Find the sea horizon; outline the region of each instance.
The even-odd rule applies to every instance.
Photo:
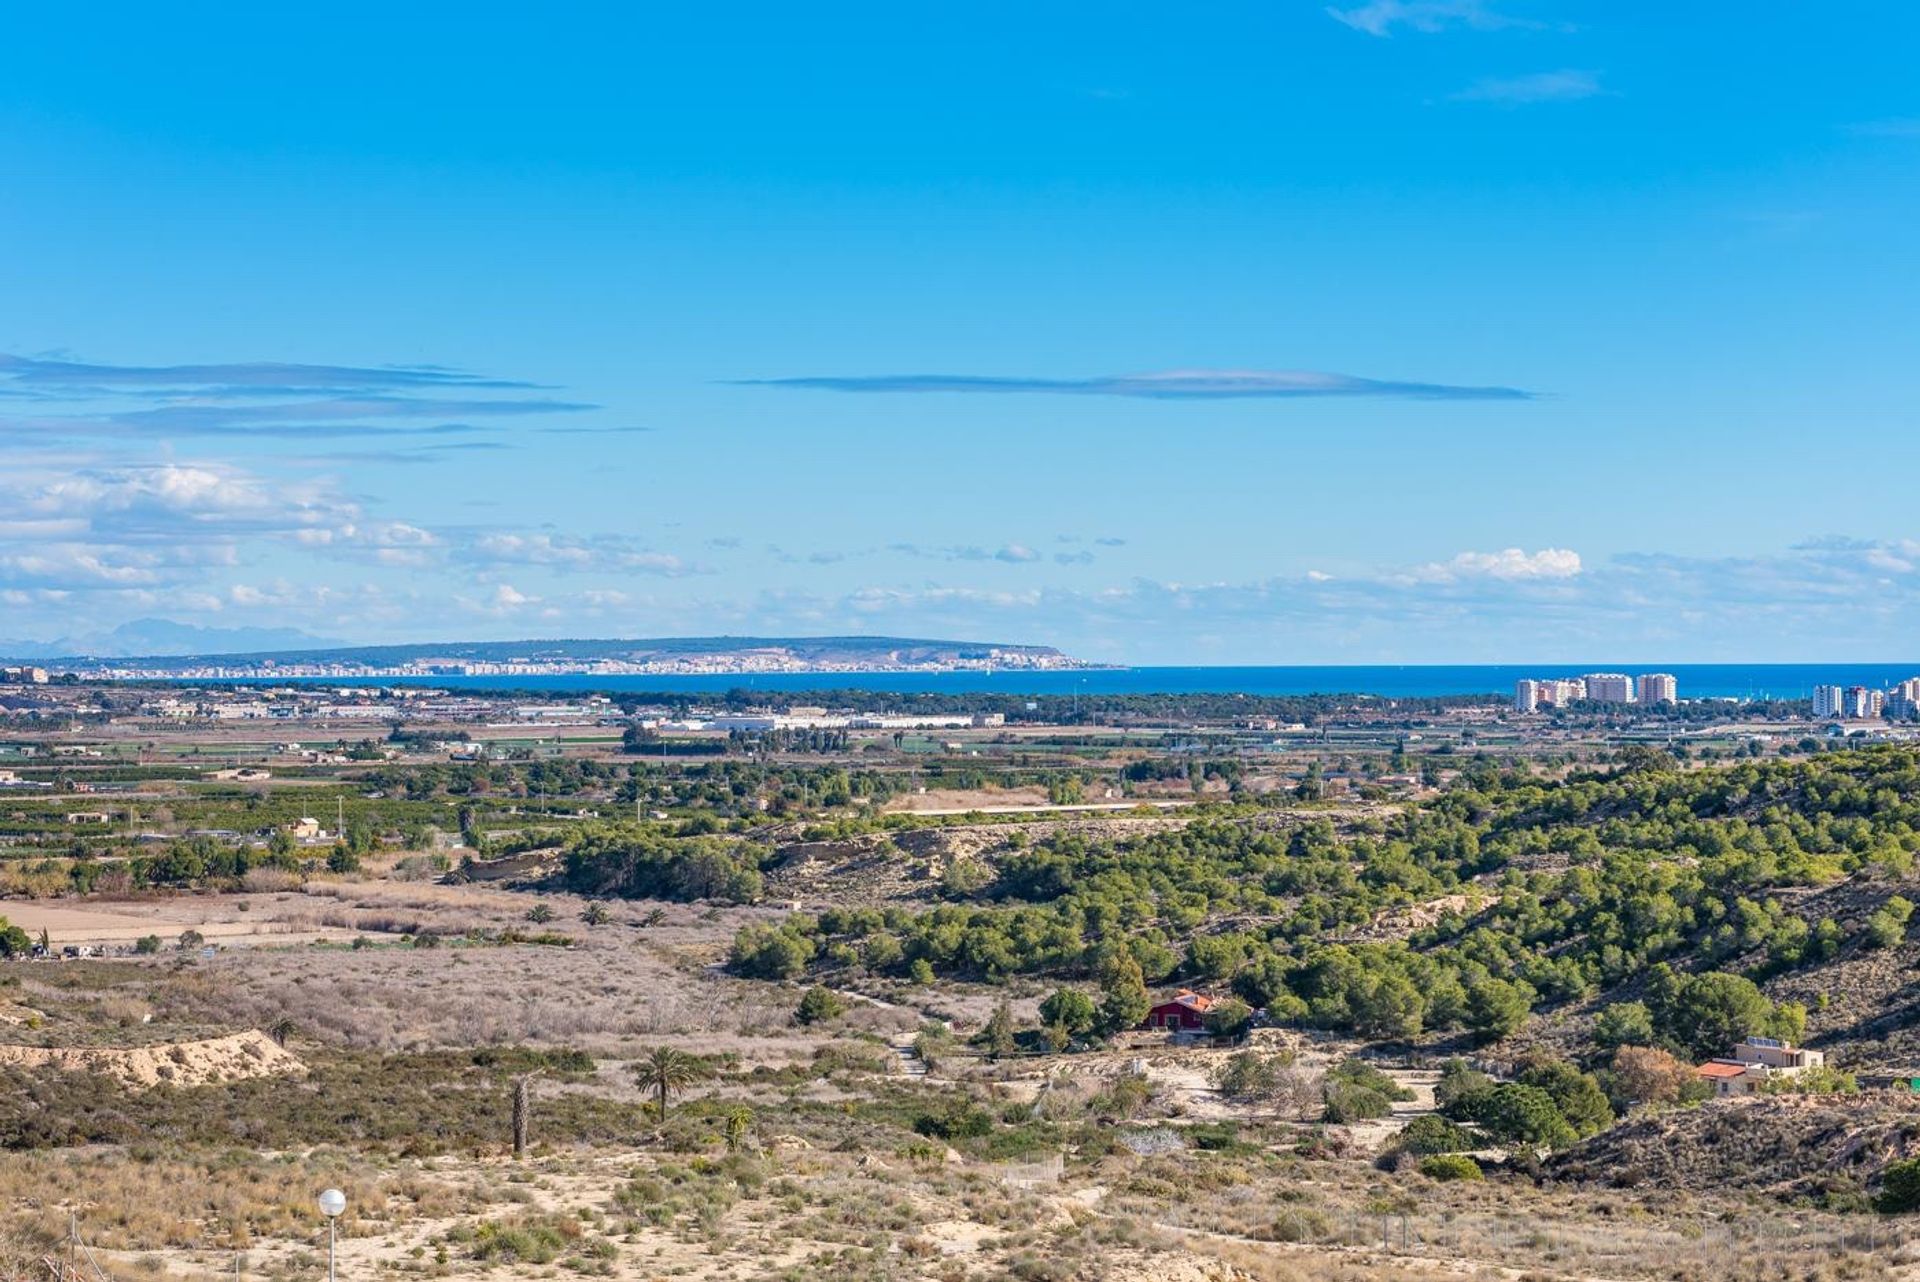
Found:
[[[1920,672],[1916,663],[1684,664],[1525,664],[1143,665],[1050,670],[901,671],[897,670],[755,673],[647,674],[446,675],[177,678],[182,682],[242,684],[349,686],[423,686],[448,689],[687,694],[758,690],[773,694],[831,690],[948,694],[1052,695],[1241,694],[1250,696],[1367,695],[1389,699],[1481,694],[1509,695],[1520,678],[1571,677],[1595,672],[1670,673],[1677,678],[1681,699],[1806,699],[1817,684],[1885,688]]]

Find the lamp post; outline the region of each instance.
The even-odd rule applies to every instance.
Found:
[[[328,1224],[328,1282],[334,1282],[335,1274],[335,1235],[337,1218],[346,1209],[346,1196],[336,1188],[327,1188],[318,1196],[318,1205]]]

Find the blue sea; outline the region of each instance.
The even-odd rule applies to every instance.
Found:
[[[559,692],[587,690],[681,693],[751,689],[776,693],[825,689],[860,689],[902,692],[987,693],[1018,695],[1237,693],[1264,695],[1356,693],[1395,698],[1451,694],[1510,694],[1517,679],[1577,676],[1589,672],[1670,672],[1677,677],[1681,698],[1805,698],[1818,683],[1884,688],[1920,673],[1920,663],[1750,664],[1669,665],[1594,663],[1589,664],[1346,666],[1159,666],[1035,672],[855,673],[665,676],[420,677],[366,679],[315,678],[309,683],[323,685],[419,685],[451,689],[510,689]]]

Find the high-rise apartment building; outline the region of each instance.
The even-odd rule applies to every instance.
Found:
[[[1544,683],[1530,679],[1521,679],[1516,682],[1513,706],[1518,712],[1535,712],[1541,701],[1541,688]]]
[[[1910,719],[1920,715],[1920,677],[1908,679],[1898,683],[1888,691],[1885,706],[1889,716]]]
[[[1883,692],[1862,686],[1851,686],[1846,689],[1843,700],[1842,715],[1849,719],[1871,719],[1881,716],[1883,708]]]
[[[1812,697],[1813,716],[1827,718],[1844,716],[1845,689],[1837,685],[1819,685],[1814,688]]]
[[[1661,673],[1642,674],[1638,679],[1638,702],[1647,705],[1654,705],[1664,702],[1677,704],[1677,678],[1671,674]]]
[[[1618,673],[1595,673],[1584,676],[1585,696],[1589,701],[1604,703],[1633,703],[1635,692],[1635,683],[1630,675]]]

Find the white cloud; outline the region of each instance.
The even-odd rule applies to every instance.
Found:
[[[1541,24],[1496,13],[1482,0],[1370,0],[1364,4],[1347,8],[1328,6],[1325,13],[1343,24],[1376,37],[1389,37],[1397,27],[1430,34],[1458,26],[1479,30],[1493,30],[1512,27],[1536,27]]]
[[[608,536],[585,539],[540,532],[522,533],[499,531],[480,535],[458,550],[459,558],[473,564],[542,566],[559,570],[629,572],[673,577],[702,572],[675,555],[636,548],[622,539]]]
[[[1568,549],[1546,548],[1531,554],[1515,546],[1493,552],[1465,551],[1444,562],[1428,563],[1409,572],[1407,577],[1420,582],[1446,583],[1475,579],[1491,579],[1503,581],[1559,580],[1573,578],[1582,572],[1582,560],[1578,553]]]

